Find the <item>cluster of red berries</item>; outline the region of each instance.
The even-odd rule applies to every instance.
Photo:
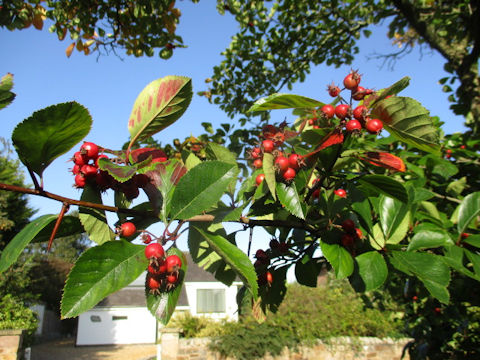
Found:
[[[167,292],[175,288],[179,280],[180,271],[182,264],[180,257],[176,255],[172,255],[165,257],[165,252],[163,246],[158,243],[151,243],[145,247],[145,256],[150,262],[147,269],[148,272],[146,278],[146,286],[149,292],[153,294],[159,294],[162,292]]]
[[[327,89],[330,96],[338,98],[343,90],[350,90],[350,101],[349,105],[342,97],[342,103],[335,106],[327,104],[321,107],[318,117],[316,112],[313,117],[309,120],[309,124],[315,128],[319,128],[319,124],[332,119],[336,116],[345,127],[347,132],[360,132],[363,128],[372,134],[378,134],[383,128],[382,120],[370,118],[368,109],[365,105],[360,105],[354,108],[352,106],[352,100],[358,101],[363,100],[365,96],[373,93],[373,90],[365,88],[359,85],[362,76],[356,71],[352,70],[343,80],[344,88],[340,90],[340,87],[332,83]]]
[[[274,157],[274,165],[280,181],[289,182],[293,181],[299,169],[304,163],[303,157],[295,153],[285,154],[281,150],[285,140],[285,134],[282,128],[278,128],[272,125],[266,125],[262,131],[263,140],[259,146],[250,150],[250,158],[253,159],[253,167],[259,169],[263,168],[263,155],[266,153],[271,153]],[[256,184],[260,185],[266,177],[263,173],[256,176]]]
[[[100,149],[99,146],[91,142],[84,142],[81,146],[79,151],[75,152],[72,160],[74,165],[71,170],[75,177],[75,187],[80,188],[84,188],[87,183],[98,188],[102,191],[106,191],[108,189],[112,189],[123,192],[128,200],[133,200],[139,196],[139,189],[144,187],[151,181],[146,174],[136,174],[130,179],[122,183],[116,180],[107,172],[99,169],[98,161],[101,157],[108,159],[108,156],[104,154],[99,154]]]
[[[363,238],[363,234],[361,230],[362,229],[357,228],[354,221],[350,219],[346,219],[342,222],[341,226],[344,232],[341,238],[341,242],[344,247],[350,250],[353,250],[354,245],[356,241]]]
[[[269,245],[269,249],[265,250],[261,249],[257,250],[255,254],[256,261],[255,261],[254,265],[257,275],[257,281],[260,286],[271,286],[273,279],[273,274],[268,270],[271,263],[271,259],[279,256],[288,254],[289,250],[288,244],[284,242],[280,242],[275,238],[270,241]]]

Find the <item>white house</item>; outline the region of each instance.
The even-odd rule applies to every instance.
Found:
[[[107,297],[91,310],[79,315],[76,345],[124,344],[145,343],[155,343],[157,334],[157,321],[147,309],[145,299],[145,274],[142,274],[139,278],[123,289]],[[189,312],[195,316],[205,316],[217,319],[228,318],[234,320],[238,319],[236,299],[237,290],[243,283],[235,282],[229,287],[216,280],[212,274],[205,271],[195,264],[189,254],[185,254],[187,258],[188,270],[175,312]]]

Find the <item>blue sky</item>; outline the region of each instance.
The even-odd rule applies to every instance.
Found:
[[[15,101],[0,112],[0,136],[9,139],[15,126],[34,112],[50,105],[68,101],[77,101],[88,109],[93,119],[93,128],[85,139],[111,149],[119,149],[128,138],[127,122],[134,101],[139,92],[151,81],[167,75],[184,75],[192,78],[194,92],[206,89],[204,80],[211,75],[213,66],[219,64],[222,58],[220,54],[229,44],[231,36],[235,34],[238,26],[231,15],[220,16],[216,11],[214,1],[203,1],[198,4],[183,1],[176,4],[182,11],[181,23],[177,30],[189,48],[176,50],[171,60],[165,61],[156,56],[149,58],[128,57],[120,53],[121,59],[113,54],[97,59],[96,55],[85,56],[75,51],[69,59],[65,55],[65,50],[70,43],[68,38],[61,42],[45,28],[43,32],[32,28],[13,32],[0,28],[0,42],[2,46],[2,55],[0,59],[0,77],[9,72],[14,74],[14,91],[17,95]],[[448,108],[447,95],[442,92],[437,80],[445,75],[441,56],[426,51],[422,57],[418,49],[398,62],[393,71],[381,66],[381,60],[368,60],[368,56],[374,53],[388,53],[396,50],[386,38],[386,27],[375,27],[371,38],[360,41],[360,52],[351,66],[343,66],[338,69],[322,66],[315,67],[304,83],[297,84],[292,91],[283,91],[315,98],[324,102],[330,101],[325,87],[333,81],[339,84],[352,67],[363,73],[362,85],[378,89],[388,86],[405,76],[411,76],[411,85],[401,94],[417,99],[434,115],[438,116],[445,122],[444,131],[448,133],[464,131],[462,118],[454,115]],[[191,134],[197,135],[203,132],[202,122],[220,123],[230,121],[219,108],[208,103],[205,98],[194,95],[191,105],[183,117],[155,137],[164,144],[169,143],[175,138],[183,139]],[[45,190],[73,198],[79,198],[80,192],[72,187],[73,177],[69,171],[71,164],[67,162],[77,148],[56,160],[44,173]],[[39,210],[37,215],[60,212],[61,204],[49,199],[31,197],[30,204]],[[282,120],[286,113],[280,111],[273,119]],[[111,203],[114,199],[112,194],[105,198],[105,203]],[[291,115],[286,121],[295,120]]]

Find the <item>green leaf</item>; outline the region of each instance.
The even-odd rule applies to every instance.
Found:
[[[434,124],[427,110],[418,102],[412,98],[394,96],[387,99],[384,99],[375,104],[371,111],[373,117],[379,118],[383,123],[385,128],[397,139],[424,151],[440,155],[439,136],[438,129]]]
[[[114,163],[110,160],[105,158],[100,158],[98,161],[98,166],[100,170],[106,171],[116,180],[123,183],[127,181],[133,177],[137,173],[138,167],[134,165],[133,166],[125,165],[121,165]]]
[[[263,169],[265,177],[265,180],[274,200],[276,199],[276,180],[274,162],[274,158],[272,154],[270,153],[264,153],[263,160]]]
[[[11,103],[14,99],[16,95],[12,92],[10,90],[12,89],[13,85],[13,75],[9,73],[5,74],[0,80],[0,109],[4,108]]]
[[[167,252],[167,256],[174,255],[179,256],[182,261],[182,265],[179,271],[179,281],[173,291],[165,292],[161,292],[159,295],[155,295],[148,292],[146,288],[146,295],[147,307],[152,314],[164,325],[167,325],[176,307],[182,288],[188,265],[184,253],[177,248],[171,247]]]
[[[212,206],[216,204],[226,190],[231,181],[237,177],[238,171],[236,164],[230,164],[218,161],[207,161],[194,167],[181,178],[176,187],[171,200],[171,219],[187,219],[208,210]]]
[[[251,106],[248,112],[261,111],[276,109],[299,108],[312,108],[317,107],[325,105],[318,101],[304,96],[287,94],[276,93],[258,100]]]
[[[410,214],[408,210],[408,205],[392,198],[382,195],[379,200],[378,207],[379,217],[383,233],[387,243],[398,243],[406,236],[409,225]]]
[[[337,244],[330,244],[323,242],[321,244],[321,251],[325,257],[329,262],[334,269],[336,277],[339,279],[345,278],[351,275],[354,269],[354,262],[349,252],[343,247]]]
[[[255,299],[257,298],[258,294],[257,276],[253,265],[247,255],[244,253],[233,244],[225,238],[223,236],[207,232],[194,225],[193,226],[200,236],[202,241],[206,241],[209,245],[238,275],[250,291]]]
[[[195,154],[191,153],[190,152],[187,158],[186,157],[185,165],[188,171],[189,170],[191,169],[202,162]]]
[[[383,194],[390,197],[397,199],[404,203],[408,203],[408,195],[406,190],[404,186],[399,182],[387,176],[379,175],[365,175],[358,180],[362,185],[366,187],[373,192],[379,194]]]
[[[386,243],[383,232],[381,228],[379,223],[376,223],[373,227],[372,229],[373,235],[369,234],[368,238],[371,246],[375,249],[379,250],[384,248],[386,244]]]
[[[84,312],[90,309],[107,296],[117,291],[126,286],[138,278],[148,265],[148,261],[145,257],[144,252],[145,246],[141,245],[135,245],[123,240],[108,242],[99,246],[92,247],[82,254],[75,264],[67,278],[63,293],[61,305],[61,314],[62,318],[68,318],[75,317]]]
[[[388,96],[395,96],[409,85],[410,77],[404,77],[389,87],[381,90],[371,95],[365,97],[363,104],[364,105],[371,108],[375,106],[378,102],[384,99]]]
[[[434,231],[424,230],[416,233],[413,237],[406,251],[413,251],[421,249],[425,249],[436,248],[442,246],[453,245],[453,241],[452,241],[447,233],[440,231]]]
[[[475,247],[480,248],[480,235],[471,235],[461,241],[464,242]]]
[[[295,265],[295,274],[297,281],[299,284],[311,287],[316,287],[317,285],[318,276],[320,272],[320,268],[317,264],[316,260],[312,259],[310,256],[306,255],[297,261]]]
[[[134,104],[131,114],[129,118],[128,127],[131,137],[129,148],[138,140],[145,139],[159,132],[176,121],[185,111],[190,103],[192,96],[192,86],[190,78],[179,76],[167,76],[156,80],[147,85],[138,96]]]
[[[73,216],[68,215],[64,216],[56,233],[55,240],[60,238],[78,234],[84,233],[85,231],[78,217],[79,216]],[[55,222],[51,222],[50,224],[45,227],[37,234],[33,240],[36,243],[49,241],[51,235],[55,225]]]
[[[477,254],[472,252],[467,249],[464,249],[465,254],[470,261],[473,267],[474,271],[477,276],[480,276],[480,255]]]
[[[461,234],[465,232],[472,220],[480,214],[480,192],[476,192],[471,194],[470,194],[463,199],[459,207],[457,228],[459,233]]]
[[[226,163],[235,164],[237,163],[237,160],[236,155],[226,148],[225,147],[215,143],[208,143],[206,150],[207,155],[208,155],[211,160],[217,160],[222,161]]]
[[[276,189],[279,201],[281,202],[290,213],[301,219],[305,219],[305,211],[302,205],[302,201],[300,199],[296,189],[295,183],[291,183],[290,185],[286,185],[282,183],[277,183]]]
[[[467,178],[465,177],[460,178],[460,179],[453,181],[449,183],[446,189],[446,193],[453,197],[459,197],[467,185]]]
[[[51,106],[36,112],[33,115],[17,125],[12,134],[12,141],[20,159],[25,165],[41,177],[44,170],[52,161],[72,148],[88,134],[91,128],[92,120],[88,110],[81,105],[75,102],[70,102]]]
[[[376,251],[370,251],[355,257],[356,266],[355,271],[350,280],[354,288],[359,292],[375,290],[385,282],[388,274],[388,269],[385,261],[382,255]]]
[[[7,245],[1,253],[0,262],[0,273],[4,271],[12,265],[18,258],[28,244],[46,227],[52,222],[56,220],[58,216],[56,215],[43,215],[26,225]]]
[[[390,251],[392,265],[401,271],[409,275],[415,275],[425,286],[430,293],[442,303],[448,304],[449,300],[449,294],[447,288],[450,281],[450,272],[449,268],[443,261],[441,256],[425,253],[414,252]]]
[[[194,262],[201,267],[214,275],[216,279],[228,286],[232,284],[236,277],[235,271],[229,266],[227,264],[219,254],[215,252],[209,244],[197,230],[197,228],[201,228],[205,232],[222,236],[228,239],[225,231],[222,226],[218,224],[202,223],[195,223],[195,226],[190,226],[188,237],[188,245],[190,254]]]
[[[84,207],[79,207],[79,218],[84,228],[90,239],[100,245],[114,239],[115,235],[108,225],[106,217],[105,211],[97,209]],[[86,186],[82,192],[81,199],[83,201],[102,204],[102,200],[100,190],[92,188],[91,186]]]

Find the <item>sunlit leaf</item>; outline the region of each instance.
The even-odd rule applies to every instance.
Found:
[[[351,275],[354,269],[354,262],[352,257],[348,251],[343,247],[337,244],[330,244],[323,242],[321,244],[321,249],[323,254],[333,268],[338,279],[342,279]]]
[[[276,187],[278,198],[282,205],[284,205],[287,210],[292,214],[301,219],[305,219],[305,211],[303,206],[302,201],[299,196],[294,182],[288,185],[281,183],[277,183]]]
[[[458,220],[457,228],[459,233],[461,234],[465,232],[472,220],[480,214],[480,192],[476,192],[468,195],[462,201],[459,207]]]
[[[389,153],[381,152],[367,152],[362,155],[357,156],[362,160],[376,166],[382,167],[387,169],[401,172],[405,172],[406,168],[404,163],[402,159],[396,156]]]
[[[277,109],[298,108],[312,108],[316,107],[323,106],[323,103],[313,99],[306,97],[298,95],[284,94],[277,93],[260,99],[255,102],[250,108],[247,112],[262,111]]]
[[[384,283],[388,274],[388,269],[385,261],[382,255],[376,251],[370,251],[355,257],[356,266],[354,274],[350,280],[354,288],[358,291],[371,291],[376,289]]]
[[[12,92],[10,90],[12,89],[13,85],[13,75],[9,73],[5,74],[0,80],[0,109],[4,108],[5,107],[11,103],[14,99],[16,95]]]

